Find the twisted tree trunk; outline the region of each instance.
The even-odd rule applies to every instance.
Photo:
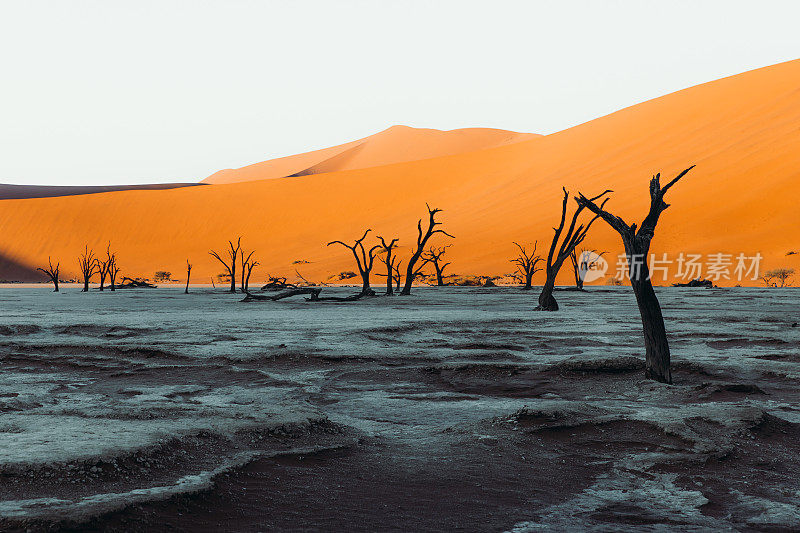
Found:
[[[586,206],[578,201],[570,223],[567,228],[566,223],[567,208],[569,199],[569,192],[562,186],[563,195],[561,215],[559,225],[554,228],[554,234],[545,264],[546,280],[539,298],[539,306],[534,310],[541,311],[557,311],[559,307],[553,295],[556,278],[564,261],[585,238],[590,228],[599,215],[594,216],[586,225],[576,223],[582,211]],[[612,191],[607,190],[602,193],[587,200],[592,201],[597,200]],[[605,204],[606,198],[601,205]]]
[[[435,221],[435,215],[443,210],[436,208],[432,209],[426,204],[429,213],[429,217],[427,230],[423,232],[421,218],[418,222],[418,235],[416,244],[416,248],[409,260],[406,270],[406,277],[404,285],[400,295],[409,295],[411,291],[412,285],[419,273],[415,268],[417,262],[423,254],[425,246],[430,238],[435,234],[440,233],[448,237],[453,238],[453,236],[441,229],[434,229],[443,223]]]
[[[650,193],[651,201],[650,210],[638,229],[635,223],[629,225],[620,218],[604,210],[602,205],[598,207],[592,199],[587,198],[581,194],[575,198],[579,204],[589,209],[604,220],[620,234],[628,260],[631,284],[636,298],[642,322],[646,354],[646,377],[664,383],[672,383],[670,366],[671,358],[665,326],[659,302],[650,279],[649,269],[646,260],[660,215],[669,205],[664,200],[666,192],[695,166],[684,170],[664,187],[660,187],[660,174],[656,174],[650,181]]]
[[[53,268],[52,261],[49,256],[48,258],[49,268],[38,268],[36,269],[46,274],[54,286],[53,292],[59,292],[59,279],[60,262]]]
[[[671,359],[665,325],[660,305],[652,285],[648,279],[643,282],[639,281],[632,283],[642,321],[646,354],[646,378],[667,383],[672,383],[671,368],[670,370]]]
[[[557,302],[553,295],[555,284],[556,274],[552,275],[548,274],[538,299],[539,305],[536,310],[547,311],[558,311],[559,307]]]
[[[241,236],[237,239],[237,243],[234,247],[233,241],[229,241],[229,249],[226,250],[230,263],[225,260],[216,252],[212,250],[208,253],[216,258],[224,267],[227,271],[230,277],[230,293],[236,293],[236,270],[237,258],[241,245]],[[212,286],[213,284],[213,277],[212,279]]]
[[[355,259],[362,281],[361,295],[368,296],[374,296],[375,292],[370,288],[370,274],[372,270],[376,253],[382,246],[376,245],[367,250],[365,248],[363,242],[371,230],[367,229],[364,233],[361,238],[356,240],[353,246],[338,240],[329,242],[327,246],[334,244],[339,244],[349,249],[352,253]]]

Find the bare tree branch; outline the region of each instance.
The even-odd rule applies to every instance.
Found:
[[[427,229],[423,232],[422,223],[422,218],[418,222],[418,226],[417,246],[410,259],[406,268],[406,275],[405,284],[400,294],[405,295],[410,294],[412,285],[418,275],[420,270],[428,261],[424,261],[420,267],[416,268],[417,261],[421,258],[428,240],[435,234],[440,233],[450,238],[454,238],[452,235],[441,229],[435,229],[443,223],[436,221],[436,214],[443,211],[438,208],[431,209],[426,202],[426,207],[428,210],[429,216]]]
[[[670,352],[661,308],[650,279],[649,269],[646,260],[660,215],[669,206],[664,200],[665,193],[692,169],[694,165],[681,172],[664,187],[660,187],[660,173],[652,177],[649,184],[649,191],[651,201],[649,211],[638,230],[635,223],[628,225],[619,217],[612,214],[604,209],[605,202],[599,206],[595,203],[598,198],[588,198],[579,193],[575,199],[579,206],[585,207],[607,222],[621,236],[630,268],[630,279],[636,298],[642,320],[646,353],[646,376],[657,381],[671,383]]]

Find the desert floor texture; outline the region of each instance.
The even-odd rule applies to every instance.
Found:
[[[0,529],[148,530],[155,526],[195,531],[295,529],[316,530],[536,531],[541,530],[785,530],[800,527],[800,334],[796,289],[659,289],[673,352],[674,386],[644,380],[640,321],[632,292],[627,287],[592,287],[584,293],[557,292],[561,312],[533,313],[536,293],[512,288],[419,288],[409,297],[378,297],[345,304],[296,301],[240,303],[241,296],[198,288],[188,295],[175,288],[81,294],[68,286],[55,295],[45,287],[0,289]],[[354,288],[324,289],[345,295]]]

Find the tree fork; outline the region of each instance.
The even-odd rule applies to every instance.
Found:
[[[662,212],[670,206],[663,200],[669,189],[694,168],[694,164],[680,173],[662,188],[660,184],[660,173],[655,175],[650,181],[650,196],[651,200],[649,212],[639,227],[634,223],[629,225],[621,218],[603,209],[603,205],[598,206],[593,200],[580,194],[575,199],[579,204],[589,209],[618,232],[622,239],[628,261],[631,284],[641,316],[646,354],[646,367],[645,376],[649,379],[665,383],[672,383],[671,368],[671,356],[663,317],[660,305],[650,279],[649,270],[646,260],[659,218]]]

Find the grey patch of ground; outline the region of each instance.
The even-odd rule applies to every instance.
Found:
[[[254,307],[239,305],[236,296],[199,290],[185,297],[176,288],[124,293],[51,293],[44,289],[1,289],[0,339],[0,528],[144,531],[157,527],[181,530],[512,530],[783,530],[799,528],[800,364],[796,291],[737,289],[713,291],[659,290],[673,350],[673,386],[644,381],[641,331],[633,295],[624,288],[561,294],[559,313],[532,313],[534,295],[512,289],[423,288],[410,297],[375,298],[348,305],[317,306],[288,301]]]

